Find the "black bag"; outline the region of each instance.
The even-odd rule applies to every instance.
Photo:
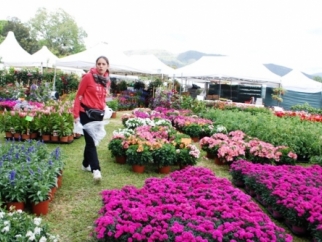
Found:
[[[105,113],[105,110],[93,109],[89,108],[83,104],[81,102],[81,106],[85,109],[85,112],[90,119],[96,121],[102,121],[104,117]]]

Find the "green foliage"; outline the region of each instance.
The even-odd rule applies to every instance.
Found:
[[[202,126],[198,124],[192,123],[192,124],[184,126],[183,128],[183,132],[191,137],[200,137],[200,136],[203,131]]]
[[[163,144],[161,148],[153,150],[152,156],[154,161],[159,167],[168,166],[175,164],[176,160],[176,151],[175,146],[174,146],[171,144]]]
[[[155,79],[155,80],[149,83],[149,88],[152,88],[150,89],[155,88],[162,86],[162,82],[163,84],[162,80],[158,79]]]
[[[286,90],[281,87],[277,88],[274,88],[273,91],[272,95],[271,95],[273,100],[276,100],[278,105],[283,102],[283,100],[282,96],[285,94]]]
[[[117,91],[119,91],[119,92],[127,90],[127,82],[123,80],[118,83],[117,84]]]
[[[33,93],[30,98],[30,100],[44,102],[49,99],[49,92],[53,89],[53,85],[55,73],[52,71],[46,71],[42,74],[39,69],[36,68],[32,69],[28,68],[24,68],[18,71],[13,68],[9,68],[11,69],[0,71],[0,86],[5,88],[0,91],[0,97],[14,97],[17,91],[22,91],[17,89],[17,82],[19,85],[19,87],[25,87],[24,93]],[[61,95],[64,93],[68,93],[76,91],[78,87],[79,83],[79,77],[74,74],[66,74],[61,71],[57,71],[56,74],[55,86],[55,90]],[[37,85],[37,90],[31,90],[31,85]],[[30,89],[26,88],[30,85]]]
[[[122,144],[123,140],[118,138],[115,138],[111,140],[108,145],[108,150],[112,151],[111,152],[111,156],[114,157],[121,156],[125,156],[126,154],[126,150],[124,149]]]
[[[117,99],[112,99],[114,100],[109,101],[106,103],[108,107],[112,109],[114,111],[118,111],[119,105],[119,103]]]
[[[80,52],[85,50],[84,38],[88,37],[86,33],[82,28],[78,27],[74,19],[66,12],[62,9],[58,9],[58,11],[54,12],[49,12],[44,8],[39,8],[36,13],[34,17],[27,23],[30,27],[31,31],[31,36],[35,38],[43,45],[47,46],[52,52],[58,56],[64,56]]]
[[[44,241],[53,242],[59,240],[58,236],[51,234],[49,228],[48,224],[42,224],[42,218],[37,218],[25,212],[17,211],[4,211],[0,208],[0,218],[1,216],[0,225],[0,231],[2,231],[0,234],[0,241]],[[34,232],[38,230],[40,232]],[[34,239],[30,239],[33,237],[34,235]]]
[[[320,76],[314,76],[314,78],[313,78],[315,81],[322,82],[322,77]]]
[[[133,88],[136,90],[144,89],[145,88],[145,84],[141,81],[137,81],[136,83],[135,81]]]
[[[309,105],[309,103],[305,102],[307,103],[302,104],[298,104],[291,107],[291,110],[296,111],[305,111],[311,114],[322,114],[322,109],[316,108],[313,107]]]
[[[9,31],[13,31],[16,38],[16,39],[22,48],[28,52],[28,53],[32,54],[39,50],[41,48],[40,47],[36,39],[31,37],[30,34],[30,29],[27,25],[22,23],[18,18],[14,17],[5,22],[2,22],[2,29],[0,26],[0,35],[4,37],[4,39],[7,35]]]
[[[286,119],[277,117],[271,114],[260,113],[252,115],[249,113],[215,109],[209,109],[209,112],[203,114],[204,118],[216,121],[216,124],[222,124],[227,128],[228,132],[235,130],[240,130],[252,137],[256,137],[275,146],[285,145],[291,148],[297,155],[305,156],[320,155],[318,141],[322,134],[322,127],[320,123],[310,122],[302,122],[299,117],[288,118]]]
[[[132,165],[145,165],[153,163],[153,160],[152,153],[147,145],[140,145],[134,144],[136,145],[132,145],[127,149],[126,153],[127,159],[126,158],[126,163]]]

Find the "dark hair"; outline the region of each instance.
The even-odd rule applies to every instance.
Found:
[[[101,58],[104,59],[107,63],[109,66],[109,61],[107,57],[103,56],[99,56],[96,60],[96,65],[100,58],[101,60]]]

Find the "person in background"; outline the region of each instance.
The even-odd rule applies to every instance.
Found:
[[[104,110],[106,105],[106,97],[109,96],[110,83],[109,74],[109,63],[108,59],[104,56],[99,56],[96,61],[96,68],[91,68],[90,71],[83,76],[78,88],[75,98],[74,103],[74,107],[73,111],[74,119],[77,124],[78,120],[83,125],[95,121],[102,121],[103,115],[101,120],[94,120],[89,117],[84,109],[93,109]],[[98,159],[97,150],[93,139],[84,128],[83,130],[84,134],[85,142],[84,156],[82,164],[82,169],[85,171],[89,171],[93,173],[93,177],[96,182],[102,179],[100,164]]]

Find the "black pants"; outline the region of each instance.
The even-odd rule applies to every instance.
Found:
[[[82,163],[84,167],[88,167],[89,164],[90,166],[92,171],[95,170],[100,170],[100,167],[98,158],[97,151],[93,138],[83,129],[85,141],[84,158]],[[84,125],[94,120],[89,119],[85,112],[80,112],[80,122],[83,126]]]

